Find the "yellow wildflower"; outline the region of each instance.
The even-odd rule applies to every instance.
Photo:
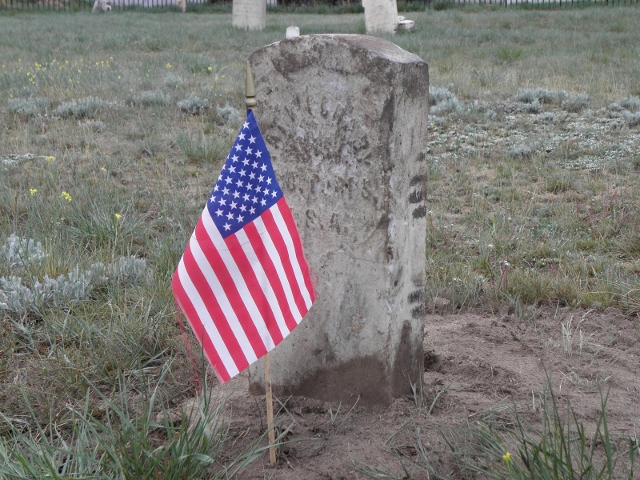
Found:
[[[212,71],[212,67],[210,66],[207,68],[208,72],[211,72]]]
[[[172,66],[169,62],[168,64],[167,62],[166,67],[168,69],[172,68]]]
[[[49,156],[45,157],[45,159],[47,162],[52,162],[56,159],[55,158],[54,156]]]
[[[116,221],[120,220],[122,216],[121,214],[117,213],[115,213],[115,215]]]
[[[502,457],[504,462],[508,465],[510,465],[511,460],[511,456],[510,452],[506,452]]]
[[[68,192],[64,191],[61,194],[62,197],[69,202],[71,202],[72,198],[70,194]]]
[[[30,189],[29,190],[29,191],[31,195],[35,195],[38,191],[37,189],[32,188]]]

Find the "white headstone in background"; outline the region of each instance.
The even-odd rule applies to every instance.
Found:
[[[277,6],[277,0],[267,0],[267,5],[270,6]]]
[[[422,59],[383,39],[364,35],[307,35],[271,44],[250,55],[258,103],[256,116],[270,152],[276,175],[296,220],[317,291],[316,302],[301,323],[271,354],[271,380],[276,396],[301,395],[330,401],[365,404],[387,404],[399,396],[411,393],[411,385],[421,381],[423,369],[424,290],[426,218],[424,193],[427,170],[426,156],[429,95],[428,66]],[[249,367],[251,392],[264,394],[264,364],[260,360]]]
[[[398,13],[396,0],[363,0],[362,2],[365,12],[365,25],[367,34],[378,33],[395,33],[398,23]]]
[[[263,30],[266,24],[266,0],[233,0],[232,11],[232,23],[233,27],[240,28],[247,30]]]
[[[300,36],[300,31],[299,27],[295,26],[288,26],[286,30],[286,38],[294,38]]]

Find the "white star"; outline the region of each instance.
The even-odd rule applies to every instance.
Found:
[[[251,144],[255,143],[256,137],[255,137],[252,135],[249,139],[250,144]]]
[[[248,201],[250,199],[250,195],[247,193],[245,193],[244,197],[243,195],[243,200],[246,201]]]
[[[230,173],[235,173],[235,166],[230,166],[229,169]]]
[[[244,218],[242,215],[238,215],[237,220],[238,222],[242,222]]]
[[[236,151],[240,151],[242,150],[242,146],[239,144],[238,143],[235,147]]]
[[[223,176],[222,178],[222,174],[220,174],[218,178],[218,181],[222,180]]]
[[[229,220],[233,220],[234,219],[234,215],[232,213],[228,213],[226,216]]]
[[[253,215],[255,214],[255,208],[253,207],[251,207],[249,211],[250,214]]]
[[[241,132],[242,133],[239,133],[238,137],[240,140],[244,140],[245,138],[245,134]]]
[[[243,204],[240,206],[240,210],[243,212],[245,212],[247,207]]]
[[[278,194],[279,193],[275,190],[274,189],[271,193],[272,197],[276,197]]]
[[[249,147],[247,147],[245,151],[248,154],[246,155],[250,155],[252,153],[252,149]]]
[[[222,199],[218,200],[219,204],[223,206],[227,205],[226,204],[226,200],[225,199]]]
[[[265,206],[267,202],[266,201],[265,199],[262,199],[261,202],[260,202],[262,206]]]
[[[249,175],[249,177],[251,180],[255,179],[255,173],[251,172]]]
[[[224,229],[226,230],[230,230],[231,227],[228,223],[224,225]]]
[[[266,164],[262,164],[261,167],[261,169],[263,172],[266,171],[267,167]]]
[[[250,183],[248,183],[246,187],[248,191],[249,190],[252,190],[254,188],[252,184]]]
[[[259,193],[261,193],[262,189],[259,185],[256,187],[256,191]]]
[[[243,182],[240,180],[239,179],[236,183],[236,184],[238,187],[242,187],[243,186]]]
[[[264,182],[264,178],[266,178],[262,175],[261,174],[258,178],[259,182]]]
[[[237,162],[239,159],[240,158],[236,155],[233,155],[232,159],[233,163]]]
[[[215,213],[218,217],[222,215],[223,213],[224,212],[220,209],[218,209]]]
[[[270,185],[272,181],[271,177],[268,177],[266,181],[268,185]]]
[[[234,191],[233,196],[234,198],[238,198],[240,195],[241,194],[237,191]]]
[[[255,154],[256,158],[261,158],[262,152],[258,150],[257,150]]]
[[[228,195],[230,190],[228,188],[224,187],[223,190],[223,195],[226,195],[224,196]]]
[[[216,192],[219,190],[219,186],[216,184],[214,187],[213,191]]]
[[[225,180],[226,184],[230,184],[232,182],[232,178],[230,177],[226,177]]]
[[[246,129],[249,128],[249,124],[248,122],[244,122],[242,129]]]
[[[258,163],[256,162],[255,161],[252,165],[252,166],[255,170],[258,166]]]
[[[258,202],[258,198],[254,196],[252,199],[253,204],[254,203],[257,203]]]
[[[210,198],[210,202],[215,202],[216,198],[216,197],[212,195]]]
[[[249,163],[249,159],[245,157],[245,158],[242,163],[243,163],[243,165],[247,166]]]
[[[237,202],[232,202],[230,206],[231,209],[236,209],[237,207]]]
[[[265,196],[270,194],[270,191],[269,190],[265,188],[263,192]]]
[[[246,176],[246,171],[243,169],[239,172],[240,176]]]

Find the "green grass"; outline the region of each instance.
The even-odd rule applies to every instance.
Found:
[[[216,15],[132,12],[10,15],[0,11],[0,247],[11,234],[40,243],[46,256],[14,265],[0,254],[0,277],[19,276],[25,286],[90,270],[96,263],[113,270],[123,256],[144,259],[148,273],[134,282],[98,281],[86,295],[62,303],[46,302],[20,312],[0,308],[0,391],[3,473],[8,478],[42,478],[43,472],[62,476],[53,469],[67,454],[78,476],[99,468],[127,475],[117,449],[134,437],[142,442],[142,452],[129,452],[150,472],[189,472],[205,465],[212,475],[221,468],[211,443],[179,447],[200,454],[182,471],[174,442],[190,442],[187,433],[148,420],[193,395],[189,359],[177,327],[169,281],[242,118],[245,59],[256,48],[283,38],[287,25],[298,25],[303,33],[365,33],[362,15],[270,14],[264,32],[232,30],[229,12]],[[640,95],[639,9],[497,10],[472,8],[411,13],[416,31],[386,37],[429,62],[431,82],[450,103],[434,106],[427,190],[427,298],[446,297],[454,311],[472,307],[498,311],[501,306],[548,303],[600,308],[613,306],[639,313],[640,191],[637,176],[640,154],[585,145],[565,134],[565,122],[557,121],[558,144],[548,153],[543,147],[538,114],[560,119],[620,102],[630,115],[637,115],[633,98]],[[523,107],[540,111],[519,115],[508,128],[505,110],[521,94]],[[630,116],[624,134],[612,137],[613,145],[638,129]],[[96,420],[112,419],[111,430],[103,431]],[[465,128],[483,126],[477,137]]]

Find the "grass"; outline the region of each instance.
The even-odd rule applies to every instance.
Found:
[[[150,420],[193,395],[190,362],[176,323],[169,281],[241,120],[245,59],[257,47],[282,39],[287,25],[298,25],[303,33],[365,33],[362,15],[316,15],[270,13],[264,32],[232,30],[228,12],[217,15],[129,12],[95,16],[86,13],[0,15],[0,247],[12,236],[40,246],[42,255],[31,255],[27,245],[18,263],[0,254],[0,278],[16,277],[32,293],[49,278],[76,285],[77,275],[102,264],[104,272],[117,270],[121,257],[144,260],[147,272],[134,281],[99,281],[81,294],[58,301],[41,302],[21,311],[0,307],[0,385],[2,474],[9,478],[40,478],[112,470],[125,478],[133,467],[169,476],[202,468],[212,476],[223,467],[216,449],[228,436],[192,438],[180,428]],[[616,307],[631,313],[640,312],[640,240],[639,152],[635,146],[640,90],[638,9],[488,10],[475,7],[411,13],[417,30],[387,38],[428,61],[434,91],[426,200],[428,213],[427,298],[445,298],[452,312],[475,307],[489,310],[547,303],[595,308]],[[571,133],[590,119],[607,120],[608,143],[595,141],[604,135],[589,126],[582,135]],[[142,451],[120,453],[133,437]],[[133,458],[146,460],[131,467],[118,462]]]

